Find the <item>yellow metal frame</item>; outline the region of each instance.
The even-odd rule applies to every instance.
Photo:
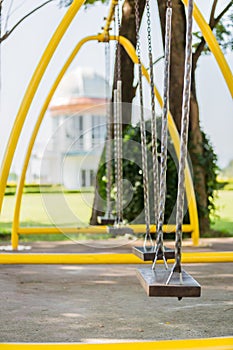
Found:
[[[57,234],[61,233],[68,234],[80,234],[78,233],[90,234],[103,233],[101,234],[107,233],[108,227],[103,225],[94,226],[93,224],[93,226],[81,227],[76,227],[78,228],[72,227],[19,227],[16,232],[19,234],[48,234],[46,233],[53,234]],[[134,233],[144,233],[145,231],[145,224],[138,224],[136,225],[130,225],[126,226],[129,227],[133,229]],[[164,225],[163,228],[164,232],[167,233],[174,232],[175,226],[176,225]],[[184,224],[182,227],[182,231],[187,233],[191,232],[193,228],[190,224]],[[156,226],[154,225],[150,225],[150,229],[151,233],[155,233],[156,231]]]
[[[0,256],[0,264],[5,264],[9,265],[14,264],[80,264],[78,265],[87,264],[147,264],[151,264],[151,262],[142,262],[138,257],[133,254],[127,254],[123,253],[115,254],[107,254],[103,253],[95,254],[88,254],[84,253],[80,254],[74,254],[68,253],[69,254],[36,253],[16,253],[2,253]],[[233,263],[233,252],[183,252],[182,255],[182,263],[186,264],[203,263]],[[174,263],[174,260],[169,260],[169,263]],[[163,263],[163,261],[158,261],[158,263]]]
[[[18,246],[19,234],[25,233],[29,234],[34,228],[27,229],[19,228],[20,212],[24,183],[30,157],[40,126],[53,95],[54,95],[55,91],[66,71],[84,44],[93,40],[101,42],[106,41],[106,34],[104,33],[94,36],[89,36],[81,40],[76,46],[67,60],[54,83],[42,107],[29,142],[18,186],[17,187],[16,200],[12,230],[12,247],[15,251]],[[187,200],[189,205],[190,225],[186,225],[186,230],[183,232],[192,232],[193,245],[197,246],[199,238],[199,227],[197,209],[195,196],[190,169],[187,162],[185,172],[185,181]],[[134,47],[129,40],[121,36],[109,36],[107,40],[117,40],[124,48],[133,62],[137,65],[138,61],[136,52]],[[177,156],[179,157],[180,145],[180,138],[173,119],[169,111],[168,120],[168,125],[170,134],[172,138]],[[95,227],[75,229],[73,228],[68,228],[69,231],[78,233],[79,232],[83,233],[88,231],[88,233],[107,232],[106,227],[101,227],[97,226]],[[45,233],[64,232],[65,228],[39,228],[35,231],[38,233]],[[145,232],[145,225],[133,225],[134,232]],[[164,105],[161,97],[157,88],[154,88],[156,97],[161,107]],[[175,225],[170,225],[163,228],[165,232],[175,232]],[[148,82],[150,82],[149,74],[143,64],[142,66],[142,72]]]
[[[1,211],[8,175],[14,154],[27,114],[40,82],[49,63],[53,54],[72,20],[85,0],[74,0],[54,34],[49,43],[32,77],[16,118],[15,123],[10,136],[0,172],[1,183],[0,184],[0,211]],[[209,338],[205,339],[197,339],[168,341],[146,342],[135,342],[111,344],[72,344],[44,343],[40,344],[20,343],[0,343],[0,348],[4,350],[23,349],[30,349],[35,350],[41,348],[49,350],[54,349],[113,349],[115,350],[123,348],[138,350],[144,348],[149,350],[162,349],[206,349],[225,350],[233,349],[233,338]],[[78,255],[72,254],[67,255],[57,254],[0,254],[0,264],[19,263],[47,263],[51,264],[58,263],[77,263],[81,264],[112,263],[135,263],[136,257],[131,254],[103,254],[99,255],[91,254],[82,254]],[[233,97],[233,80],[231,72],[212,33],[208,31],[208,26],[201,15],[196,6],[194,8],[194,16],[201,29],[204,36],[211,50],[214,54],[221,69],[230,91]],[[183,253],[182,258],[184,262],[233,262],[232,252],[217,253]],[[108,15],[102,36],[105,42],[108,35],[109,27],[113,17],[114,8],[118,1],[113,0],[110,7],[110,11]],[[40,126],[43,116],[38,118],[31,140],[35,137]],[[30,141],[24,165],[29,161],[30,155],[34,142]],[[19,228],[14,221],[14,230],[18,231],[14,238],[18,240],[18,233],[22,233],[23,228]],[[20,212],[21,199],[17,204],[16,217]],[[67,68],[64,66],[56,81],[61,78]],[[176,138],[176,128],[170,130],[172,138]],[[18,194],[25,179],[25,174],[21,177],[22,183],[17,190]],[[155,93],[161,105],[162,101],[157,91]],[[124,47],[124,37],[118,39]],[[149,78],[144,66],[143,72],[147,79]],[[169,124],[171,129],[172,118],[169,114]],[[190,181],[190,173],[186,175],[186,181]],[[42,108],[40,116],[44,113]],[[187,5],[187,0],[182,1]],[[191,200],[194,193],[191,193]],[[129,48],[130,44],[125,46]],[[50,94],[46,100],[48,101]]]
[[[207,349],[216,350],[233,350],[233,337],[217,337],[215,338],[194,339],[172,340],[167,340],[148,342],[149,341],[131,342],[109,343],[98,344],[64,343],[0,343],[1,350],[36,350],[40,349],[45,350],[89,350],[119,350],[123,349],[134,350],[190,350],[209,350]]]
[[[85,0],[75,0],[68,10],[51,39],[32,77],[22,102],[9,138],[0,173],[1,182],[0,185],[0,210],[1,210],[7,179],[14,154],[18,141],[23,126],[29,109],[38,87],[52,56],[71,22]],[[194,3],[194,17],[201,30],[206,41],[210,49],[213,53],[221,70],[230,92],[233,97],[233,77],[230,69],[218,44],[213,34],[198,8]],[[199,232],[195,198],[190,171],[186,167],[186,186],[188,199],[190,199],[190,228],[194,229],[192,237],[194,245],[198,245]],[[21,175],[21,181],[17,190],[17,198],[12,233],[12,243],[14,249],[18,244],[18,236],[24,229],[19,227],[19,219],[22,191],[22,187],[24,183],[26,170],[23,169],[24,174]],[[119,0],[112,0],[110,8],[102,34],[95,36],[98,41],[106,41],[109,39],[109,28],[114,15],[114,9]],[[43,107],[38,119],[29,145],[27,154],[25,158],[24,166],[28,164],[32,148],[35,140],[32,141],[36,135],[44,116],[40,117],[43,113]],[[87,40],[87,37],[76,46],[76,54],[73,52],[60,73],[51,90],[46,100],[51,99],[50,95],[54,86],[63,75],[69,64],[68,61],[73,59],[72,54],[75,56],[81,47]],[[119,40],[131,57],[132,52],[130,45],[125,38],[110,37],[110,40]],[[169,116],[169,130],[173,140],[179,137],[177,130],[173,126],[174,122],[170,114]],[[156,96],[159,102],[162,106],[162,100],[157,90],[155,89]],[[143,66],[143,73],[149,82],[149,75]],[[179,143],[175,142],[176,153],[179,154]],[[187,6],[187,0],[182,0],[185,5]],[[94,228],[85,228],[93,232]],[[137,64],[137,57],[132,60]],[[46,228],[47,232],[54,229]],[[96,40],[92,38],[88,40]],[[135,56],[135,51],[132,55]]]

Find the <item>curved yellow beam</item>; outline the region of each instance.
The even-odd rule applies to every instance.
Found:
[[[49,43],[42,56],[32,77],[25,94],[21,104],[12,129],[8,142],[0,171],[0,176],[1,180],[0,185],[0,211],[1,213],[2,204],[10,168],[15,151],[22,128],[29,109],[38,87],[46,69],[54,53],[64,34],[85,0],[74,0],[72,4],[68,9],[49,42]]]
[[[233,337],[221,337],[219,338],[214,338],[189,339],[175,340],[161,340],[157,341],[123,342],[123,341],[115,343],[48,343],[0,343],[1,350],[69,350],[137,350],[205,350],[232,350]]]
[[[232,97],[233,99],[233,75],[229,66],[217,41],[209,26],[205,20],[199,9],[196,4],[194,4],[193,15],[193,16],[201,31],[204,38],[215,58],[223,75],[229,90]],[[187,6],[188,2],[188,0],[182,0],[185,5]]]
[[[151,264],[151,261],[144,262],[139,258],[133,254],[126,253],[114,254],[107,254],[103,253],[93,254],[85,254],[87,253],[76,254],[42,253],[0,253],[0,264],[69,264]],[[183,252],[182,255],[182,263],[186,264],[201,263],[233,263],[233,252]],[[173,263],[174,261],[172,258],[168,263]],[[163,264],[162,260],[157,263]]]
[[[58,85],[65,73],[71,63],[81,48],[86,42],[94,40],[101,41],[105,41],[106,37],[105,33],[94,36],[89,36],[81,40],[76,46],[69,57],[66,62],[54,83],[43,105],[35,126],[32,134],[26,154],[16,194],[16,200],[13,223],[12,230],[12,247],[15,251],[18,246],[19,222],[23,189],[27,168],[34,143],[46,111],[54,93]],[[186,191],[189,204],[190,222],[193,233],[193,244],[198,246],[199,232],[198,220],[195,196],[190,172],[187,166],[186,173]],[[129,40],[123,37],[110,36],[108,40],[118,40],[134,63],[138,63],[138,59],[134,47]],[[174,143],[177,155],[179,155],[179,135],[172,117],[169,112],[169,130]],[[148,82],[151,82],[146,68],[142,65],[142,71]],[[155,88],[155,93],[160,105],[163,105],[162,99],[156,87]],[[42,228],[38,228],[41,232]]]

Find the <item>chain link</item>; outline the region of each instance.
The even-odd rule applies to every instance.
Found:
[[[155,102],[154,85],[153,62],[152,48],[151,31],[150,5],[150,1],[146,0],[147,25],[148,52],[149,58],[150,85],[151,95],[151,123],[152,145],[152,155],[153,173],[153,177],[154,199],[154,207],[155,223],[157,227],[158,221],[158,214],[159,188],[158,165],[157,142],[157,128],[156,121]]]
[[[120,222],[119,221],[119,210],[120,212],[119,205],[119,179],[118,166],[119,156],[118,137],[118,122],[117,103],[117,89],[114,89],[113,109],[114,111],[114,147],[115,173],[116,194],[116,223]]]
[[[121,80],[121,46],[118,40],[117,45],[117,80]],[[119,1],[118,4],[116,6],[116,14],[118,30],[118,36],[120,36],[120,14]]]
[[[136,47],[138,59],[138,65],[139,83],[140,105],[140,128],[141,138],[142,160],[143,183],[144,199],[145,214],[146,232],[144,246],[145,248],[145,242],[149,239],[151,240],[151,244],[153,244],[150,233],[150,216],[149,197],[148,174],[147,156],[146,137],[146,133],[144,115],[143,97],[142,76],[141,56],[140,45],[140,36],[139,32],[140,28],[140,24],[139,5],[138,0],[135,0],[135,10],[136,32]]]
[[[182,116],[181,125],[181,133],[180,156],[179,163],[178,186],[177,202],[176,225],[176,230],[175,253],[175,263],[173,267],[170,275],[167,282],[168,285],[172,276],[173,272],[178,272],[180,275],[180,281],[182,284],[181,252],[182,250],[182,231],[183,215],[184,205],[185,183],[185,170],[187,159],[187,144],[188,136],[189,118],[190,100],[191,82],[192,60],[192,30],[193,16],[192,18],[193,10],[193,0],[189,0],[188,4],[186,37],[185,60],[184,85],[183,90]]]
[[[167,148],[168,128],[167,124],[169,105],[170,66],[171,37],[171,31],[172,9],[167,7],[166,14],[165,42],[164,76],[164,80],[163,103],[164,101],[162,116],[161,144],[161,154],[160,177],[160,188],[159,199],[158,222],[157,231],[156,252],[155,259],[152,267],[154,270],[159,253],[162,253],[164,262],[167,269],[166,259],[164,255],[163,234],[163,228],[165,207],[166,197],[166,182],[167,160]]]
[[[111,132],[111,121],[110,98],[109,88],[110,74],[110,44],[108,41],[105,45],[105,68],[106,90],[106,123],[107,135],[106,140],[107,138],[106,147],[106,173],[107,183],[106,192],[107,206],[106,213],[108,218],[110,218],[112,209],[111,204],[111,198],[112,176],[112,167],[111,160],[112,156],[111,141],[112,137]]]
[[[117,82],[117,113],[118,119],[117,123],[118,129],[118,178],[119,208],[119,214],[118,212],[119,218],[119,224],[123,223],[123,154],[122,133],[122,83],[119,79]]]

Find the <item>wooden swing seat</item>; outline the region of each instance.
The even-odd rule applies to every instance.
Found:
[[[133,247],[133,254],[134,254],[139,257],[142,261],[154,261],[155,257],[155,251],[154,247],[147,248],[145,247]],[[174,249],[164,247],[165,251],[165,258],[166,260],[175,258],[175,253]],[[162,254],[160,253],[159,252],[157,260],[163,260]]]
[[[170,281],[168,285],[165,285],[171,272],[170,268],[167,271],[164,267],[162,268],[156,267],[155,271],[150,267],[145,267],[137,270],[137,276],[139,279],[148,296],[155,297],[176,297],[180,300],[184,297],[200,297],[201,293],[201,287],[199,283],[190,275],[186,271],[182,270],[182,274],[183,284],[180,284],[180,277],[178,272],[174,272]]]

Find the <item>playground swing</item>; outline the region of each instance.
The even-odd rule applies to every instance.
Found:
[[[161,156],[160,181],[159,183],[158,168],[157,143],[157,133],[155,107],[154,83],[153,70],[153,60],[152,53],[151,32],[150,8],[150,1],[146,0],[147,24],[148,51],[149,59],[150,80],[151,94],[151,125],[152,145],[153,177],[154,199],[154,213],[156,222],[157,234],[157,246],[153,244],[148,225],[144,241],[143,247],[133,247],[133,253],[144,261],[148,261],[163,260],[166,265],[166,259],[173,259],[175,255],[174,250],[163,246],[163,233],[164,215],[166,192],[166,179],[167,157],[167,119],[168,109],[169,87],[170,50],[171,32],[171,9],[169,6],[169,14],[166,18],[165,51],[164,82],[164,100],[162,124]],[[139,74],[139,83],[141,87],[140,92],[140,99],[143,104],[141,73]],[[139,25],[138,10],[135,17],[137,22],[136,27],[137,33],[139,33]],[[148,179],[145,180],[144,194],[148,191]],[[137,46],[140,53],[140,47],[139,34],[138,35]],[[149,202],[145,200],[145,208],[149,206]],[[143,132],[142,138],[146,137]],[[140,65],[141,61],[139,64],[139,70],[141,71]],[[144,154],[146,151],[146,144],[145,146]],[[147,245],[148,240],[150,245]],[[149,212],[149,207],[147,211]]]
[[[166,172],[167,150],[163,150],[161,160],[161,169],[160,190],[158,214],[158,225],[155,255],[152,267],[138,269],[137,273],[138,277],[148,296],[172,297],[176,297],[180,300],[184,297],[199,297],[201,293],[201,287],[195,279],[182,269],[181,262],[182,236],[183,211],[184,203],[185,181],[185,169],[187,154],[187,141],[188,135],[189,113],[190,90],[191,80],[192,39],[192,22],[193,0],[189,0],[188,6],[186,40],[185,63],[181,129],[181,139],[179,163],[178,186],[177,202],[176,225],[175,258],[175,263],[171,269],[168,268],[163,243],[163,233],[162,228],[164,216],[166,178]],[[144,191],[145,213],[147,231],[145,239],[151,239],[148,222],[149,222],[148,175],[146,150],[145,125],[143,113],[142,69],[141,65],[140,56],[139,25],[139,9],[138,0],[135,0],[136,25],[137,39],[137,49],[139,77],[141,128],[142,160]],[[162,143],[167,142],[167,124],[166,120],[167,116],[169,83],[169,68],[171,16],[172,12],[171,3],[169,0],[166,12],[166,37],[165,66],[164,103],[162,134]],[[158,269],[156,264],[157,260],[162,257],[165,267]]]
[[[104,217],[101,218],[101,224],[114,225],[107,228],[108,233],[116,235],[127,234],[133,234],[133,230],[125,225],[123,221],[123,166],[122,161],[123,157],[122,134],[122,92],[121,69],[121,51],[120,43],[117,43],[116,48],[116,87],[113,93],[114,138],[114,150],[116,193],[116,218],[113,217],[111,211],[111,186],[112,182],[111,177],[112,173],[111,164],[111,112],[108,107],[107,130],[106,157],[107,183],[107,209]],[[118,33],[120,30],[120,25],[119,4],[117,4],[115,8],[116,11],[115,16],[115,20],[117,20],[118,28]],[[106,77],[109,72],[109,55],[106,55]]]

